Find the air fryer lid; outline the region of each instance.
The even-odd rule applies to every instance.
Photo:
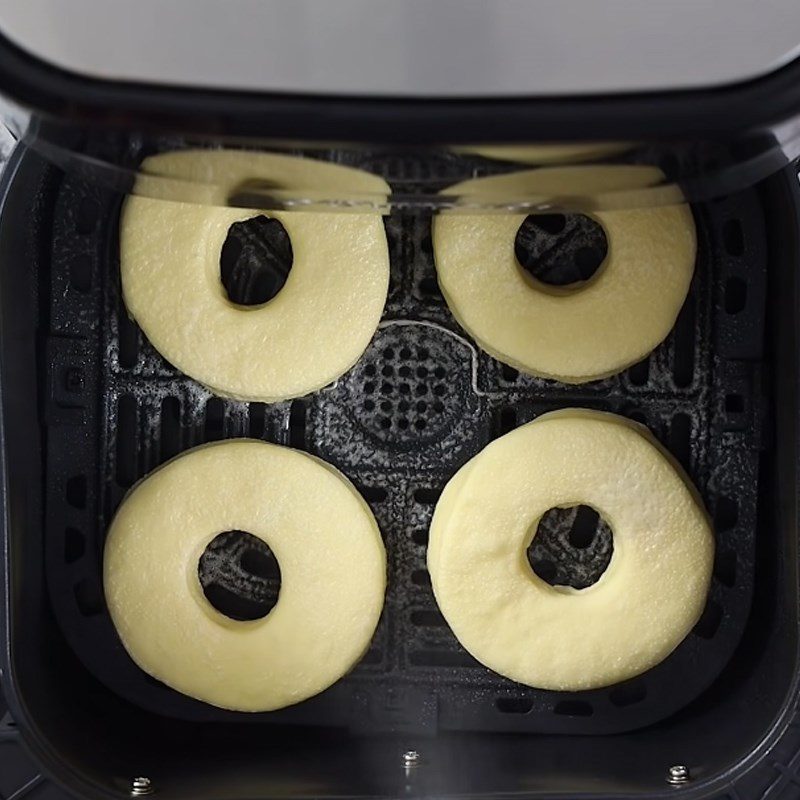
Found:
[[[63,126],[146,138],[148,152],[193,145],[287,150],[324,159],[326,149],[369,145],[426,151],[453,160],[453,184],[481,174],[488,158],[492,172],[541,166],[543,159],[525,152],[550,146],[546,164],[620,162],[660,167],[665,176],[644,190],[613,197],[494,196],[476,205],[490,210],[589,209],[675,202],[673,183],[690,202],[728,194],[764,178],[800,154],[797,126],[800,106],[800,24],[792,0],[776,0],[766,15],[746,0],[684,4],[643,4],[634,0],[563,0],[510,0],[489,4],[474,0],[297,0],[240,0],[234,14],[224,0],[108,4],[97,0],[78,0],[66,6],[53,0],[33,0],[0,8],[0,93],[27,111],[16,130],[56,163],[126,191],[194,201],[204,192],[181,192],[136,180],[137,164],[99,164],[61,136],[42,133]],[[347,209],[384,202],[386,198],[311,197],[301,187],[286,186],[281,206],[319,202]],[[451,207],[459,198],[441,199],[443,187],[418,186],[412,197],[390,196],[390,206]],[[588,144],[590,153],[575,159],[573,146]]]
[[[698,3],[642,3],[637,0],[504,0],[490,4],[477,0],[294,0],[239,0],[233,12],[226,0],[148,0],[127,4],[87,0],[31,0],[0,7],[3,92],[22,105],[57,116],[134,125],[143,120],[205,132],[274,136],[308,136],[312,126],[325,138],[377,137],[437,141],[611,138],[644,138],[740,132],[794,117],[800,108],[797,58],[800,53],[800,23],[793,0],[773,0],[767,12],[747,0],[708,0]],[[470,101],[460,107],[434,101]]]
[[[553,97],[714,88],[752,80],[778,70],[798,55],[800,23],[793,0],[771,1],[768,14],[748,0],[671,4],[644,4],[635,0],[565,0],[555,3],[544,0],[503,0],[491,4],[476,0],[311,0],[239,0],[233,12],[225,0],[146,0],[133,4],[110,4],[97,0],[76,0],[67,5],[54,0],[31,0],[23,4],[7,4],[0,17],[3,34],[22,50],[57,69],[87,78],[159,86],[324,96],[435,98]]]

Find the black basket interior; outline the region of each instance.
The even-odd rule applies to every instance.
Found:
[[[382,325],[360,363],[334,384],[304,399],[270,405],[219,399],[164,361],[127,316],[120,296],[117,241],[120,196],[71,175],[50,183],[49,275],[41,287],[42,353],[47,375],[43,409],[46,430],[45,521],[46,578],[59,628],[86,668],[118,696],[156,714],[184,720],[341,727],[354,733],[466,731],[605,733],[634,729],[669,717],[704,691],[728,664],[747,623],[754,587],[754,556],[760,456],[766,437],[763,360],[767,249],[758,196],[753,190],[694,208],[699,244],[698,264],[689,296],[671,335],[648,359],[617,376],[576,387],[521,375],[478,350],[449,314],[434,277],[429,214],[394,211],[385,222],[391,257],[391,287]],[[718,554],[707,608],[696,628],[669,658],[642,676],[608,689],[576,693],[547,692],[520,686],[485,669],[460,647],[438,611],[425,567],[427,529],[439,491],[456,469],[492,439],[542,413],[569,405],[608,410],[645,423],[689,472],[714,518]],[[104,605],[101,575],[104,535],[113,513],[132,484],[167,459],[204,442],[244,435],[301,448],[332,462],[354,481],[375,513],[385,539],[389,561],[389,589],[382,619],[369,652],[353,672],[323,694],[283,711],[252,715],[221,711],[181,695],[140,672],[123,650]],[[602,531],[576,544],[571,518],[561,518],[537,539],[530,555],[537,567],[574,586],[601,573],[608,558],[608,535]],[[241,558],[255,548],[235,535],[222,543],[201,574],[205,585],[242,605],[262,601],[274,590],[269,575]],[[448,183],[447,162],[364,151],[359,165],[390,177],[397,194],[412,193],[418,181]],[[591,243],[592,230],[574,218],[540,227],[529,244],[539,261],[572,262]],[[107,143],[94,145],[105,158],[136,160],[141,155],[130,142],[120,151]]]
[[[19,147],[2,177],[2,213],[0,214],[0,390],[2,391],[3,572],[0,573],[1,688],[14,720],[0,721],[0,795],[59,796],[53,784],[42,784],[40,768],[70,794],[100,800],[129,797],[135,775],[151,777],[156,796],[173,800],[360,797],[695,798],[797,797],[800,737],[798,622],[798,263],[800,261],[800,189],[795,170],[785,170],[752,191],[695,209],[701,235],[701,264],[692,296],[696,328],[679,328],[642,370],[581,389],[579,399],[556,384],[521,379],[486,357],[473,358],[475,380],[457,373],[459,386],[469,386],[462,401],[480,423],[471,429],[475,438],[429,451],[438,469],[411,468],[410,445],[401,447],[399,385],[388,427],[354,413],[347,424],[369,443],[373,459],[350,468],[357,455],[332,451],[338,439],[323,439],[333,399],[352,389],[365,406],[369,363],[400,371],[396,343],[379,340],[358,369],[308,403],[262,408],[218,401],[180,379],[141,342],[134,326],[123,327],[118,348],[131,358],[120,365],[105,350],[118,325],[113,235],[117,201],[66,178],[36,152]],[[540,732],[543,719],[566,724],[572,734],[609,715],[542,714],[517,687],[494,683],[480,703],[481,667],[419,665],[406,669],[390,662],[393,623],[415,632],[408,643],[462,658],[445,629],[405,621],[397,587],[389,598],[383,636],[376,642],[382,661],[361,665],[351,679],[399,689],[366,698],[378,704],[373,722],[363,705],[356,705],[345,727],[326,726],[341,711],[338,702],[320,697],[309,726],[261,716],[230,715],[200,722],[186,706],[174,708],[161,686],[162,704],[149,711],[139,672],[128,693],[99,679],[94,651],[103,639],[102,595],[97,581],[102,532],[124,486],[165,458],[207,437],[251,432],[304,446],[341,463],[369,496],[390,543],[395,575],[422,570],[424,520],[441,483],[482,441],[544,409],[578,401],[643,414],[672,451],[672,413],[687,413],[691,472],[716,517],[720,552],[737,545],[732,582],[730,566],[718,565],[713,597],[723,609],[716,635],[694,645],[710,662],[695,663],[672,679],[689,687],[699,671],[712,683],[685,706],[646,726],[606,737]],[[462,347],[437,295],[424,216],[393,218],[387,223],[393,250],[394,286],[386,319],[413,318],[438,343],[437,359]],[[402,728],[407,701],[396,673],[444,699],[435,713],[438,735]],[[475,697],[476,719],[497,726],[505,718],[520,731],[458,730],[446,727],[448,696]],[[401,153],[369,157],[409,170],[407,186],[414,186],[413,169],[448,180],[445,160],[413,164]],[[121,461],[129,465],[117,481],[117,438],[108,438],[111,417],[125,392],[132,435],[119,437]],[[744,614],[737,598],[753,597],[740,642],[728,657],[722,637],[729,615]],[[597,569],[603,553],[569,554],[570,580]],[[692,359],[673,359],[675,337],[681,329],[692,343]],[[690,777],[687,789],[668,785],[669,767],[686,764]],[[673,383],[676,363],[692,363],[691,384]],[[91,611],[74,625],[77,586],[85,576],[80,602]],[[393,483],[379,482],[392,441]],[[402,590],[431,611],[427,588]],[[546,534],[558,569],[559,525]],[[405,502],[409,522],[402,527],[391,515]],[[141,152],[136,141],[122,142],[117,155]],[[379,336],[405,334],[402,325],[385,326]],[[503,712],[493,706],[506,690],[511,699]],[[421,757],[409,768],[404,753],[416,749]],[[19,734],[39,767],[17,748]],[[240,587],[215,567],[208,574]],[[157,403],[160,376],[169,388]],[[758,490],[737,475],[754,474]],[[51,580],[63,573],[63,593]]]

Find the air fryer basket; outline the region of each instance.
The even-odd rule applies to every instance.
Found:
[[[688,763],[697,785],[753,757],[795,680],[794,474],[794,239],[798,233],[787,176],[771,178],[771,187],[748,190],[694,207],[699,243],[698,268],[675,330],[650,358],[620,375],[576,388],[520,375],[479,351],[451,317],[435,284],[428,213],[395,210],[385,219],[393,274],[383,323],[362,360],[335,384],[306,398],[267,406],[217,398],[163,360],[128,318],[120,298],[116,233],[121,195],[51,167],[34,152],[19,152],[10,171],[0,229],[3,374],[9,605],[7,687],[35,751],[64,782],[100,793],[126,792],[133,774],[149,774],[166,796],[219,797],[425,793],[658,794],[670,763]],[[695,630],[665,662],[639,678],[603,691],[556,693],[523,688],[482,668],[459,646],[436,609],[425,570],[426,531],[438,492],[457,468],[493,438],[547,410],[575,405],[608,410],[645,422],[688,470],[714,516],[718,552],[709,604]],[[172,692],[137,669],[120,645],[103,603],[100,567],[105,530],[124,493],[137,479],[179,452],[208,440],[247,435],[304,449],[337,465],[356,483],[377,516],[389,553],[389,593],[372,649],[353,673],[319,697],[280,712],[250,716],[220,711]],[[567,519],[539,538],[530,558],[573,583],[598,574],[608,557],[608,538],[600,531],[586,547],[574,543]],[[247,603],[270,595],[270,580],[241,566],[246,542],[232,536],[206,565],[202,580]],[[361,166],[390,175],[396,194],[413,193],[417,181],[450,183],[433,160],[363,149]],[[531,247],[573,249],[589,234],[566,227],[567,234],[540,229]],[[90,143],[86,152],[109,160],[137,157],[135,142]],[[422,756],[411,768],[401,755],[412,748]],[[580,738],[584,733],[614,733],[613,737]]]
[[[59,188],[53,221],[54,254],[50,290],[48,473],[45,486],[47,576],[55,611],[67,639],[90,670],[113,690],[151,710],[197,720],[242,718],[188,699],[148,678],[125,654],[102,603],[101,566],[104,533],[125,491],[139,478],[182,450],[220,437],[251,436],[305,449],[334,464],[358,484],[377,516],[389,553],[389,595],[373,647],[354,673],[320,696],[289,709],[259,716],[262,723],[297,722],[372,731],[436,732],[437,728],[460,730],[607,732],[648,724],[677,710],[708,685],[728,660],[746,623],[752,588],[752,559],[762,407],[760,376],[765,268],[764,235],[753,196],[745,194],[696,210],[701,253],[691,295],[670,338],[652,357],[622,375],[576,388],[524,377],[480,352],[453,320],[437,287],[430,245],[430,215],[394,211],[386,220],[394,277],[380,330],[358,364],[331,387],[294,402],[266,406],[217,398],[166,363],[129,319],[120,296],[117,232],[120,197],[102,192],[78,178],[66,177]],[[693,477],[716,517],[719,542],[715,575],[706,613],[675,654],[642,678],[609,689],[574,694],[537,691],[516,685],[482,667],[460,647],[436,607],[425,566],[427,528],[438,493],[452,473],[491,439],[545,411],[564,406],[594,407],[626,415],[648,424]],[[588,547],[572,546],[566,524],[535,546],[534,559],[553,563],[570,577],[570,563],[599,574],[608,557],[609,537],[596,535]],[[231,538],[231,553],[211,576],[227,590],[255,598],[267,590],[266,579],[246,574],[239,564],[242,544]],[[371,170],[391,174],[396,192],[411,194],[427,163],[363,152]],[[569,260],[587,236],[541,231],[541,250],[560,249]]]

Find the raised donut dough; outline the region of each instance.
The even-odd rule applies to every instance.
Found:
[[[236,440],[199,447],[167,463],[138,484],[121,505],[110,527],[104,553],[104,586],[108,607],[122,642],[135,662],[145,671],[178,691],[222,708],[252,712],[276,709],[299,702],[322,691],[348,672],[367,650],[382,611],[386,582],[386,557],[380,533],[371,511],[349,481],[334,468],[302,452],[254,440]],[[205,597],[198,576],[198,562],[205,548],[219,533],[231,530],[245,530],[266,542],[279,562],[282,580],[277,603],[266,617],[252,621],[235,621],[218,612]]]
[[[515,237],[526,215],[510,213],[443,212],[433,220],[433,245],[439,284],[453,315],[486,352],[524,372],[576,384],[611,375],[644,358],[669,334],[687,294],[695,266],[696,236],[692,213],[685,203],[655,207],[592,212],[591,216],[603,227],[608,245],[607,256],[591,280],[569,287],[553,287],[535,279],[520,267],[515,255]],[[657,184],[664,175],[654,168],[634,166],[597,166],[536,169],[469,181],[446,189],[447,193],[480,201],[542,199],[613,193],[619,198],[621,194]]]
[[[566,164],[605,158],[621,153],[630,147],[629,143],[585,142],[574,144],[557,144],[551,143],[529,144],[519,144],[471,145],[454,148],[455,152],[475,154],[486,158],[525,164]]]
[[[713,535],[699,495],[672,458],[663,452],[646,429],[614,415],[578,409],[548,413],[491,443],[452,478],[437,505],[429,536],[428,567],[439,608],[462,645],[483,664],[510,679],[538,688],[573,691],[607,686],[632,677],[662,661],[688,634],[703,612],[712,570],[714,550]],[[587,504],[599,512],[613,530],[614,550],[608,567],[596,584],[584,589],[549,585],[532,571],[526,552],[543,514],[551,508]]]
[[[384,201],[389,188],[382,179],[361,171],[307,159],[241,151],[196,150],[167,153],[146,159],[141,168],[144,174],[139,180],[145,191],[155,192],[164,180],[183,181],[197,202],[176,202],[132,195],[125,200],[120,223],[120,268],[125,304],[156,349],[176,367],[218,393],[246,400],[274,401],[303,395],[326,385],[349,369],[366,349],[378,325],[387,294],[389,275],[388,247],[380,212],[348,213],[325,211],[263,211],[226,207],[228,197],[259,181],[315,198],[328,193],[335,197],[356,193]],[[293,263],[285,284],[274,298],[259,306],[239,306],[228,299],[220,277],[220,253],[231,224],[262,215],[279,220],[287,231],[293,251]]]

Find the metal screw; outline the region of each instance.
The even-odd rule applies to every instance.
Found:
[[[414,750],[409,750],[404,753],[402,758],[403,762],[403,766],[407,769],[415,767],[419,764],[421,757],[418,751]]]
[[[150,779],[146,777],[136,777],[132,780],[131,791],[131,795],[136,796],[146,796],[152,794],[154,790]]]
[[[684,765],[672,765],[668,771],[667,782],[674,786],[679,786],[687,784],[691,778],[689,768]]]

